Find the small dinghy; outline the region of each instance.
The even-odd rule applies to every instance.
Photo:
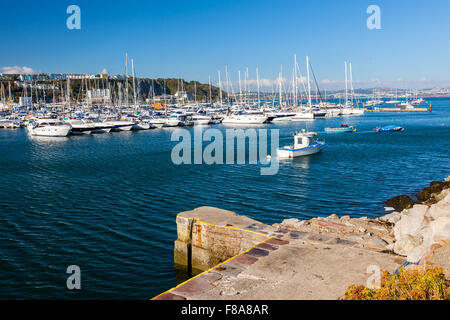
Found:
[[[337,128],[328,128],[330,127],[325,128],[325,132],[356,132],[356,129],[352,126],[348,126],[348,125],[344,123],[345,124],[341,124],[341,126]]]
[[[389,125],[391,126],[379,127],[375,128],[375,131],[378,132],[401,132],[405,130],[403,127],[398,126],[394,125]]]
[[[314,138],[318,134],[313,132],[308,132],[304,129],[300,132],[294,134],[294,146],[286,146],[277,150],[277,154],[279,158],[293,158],[319,153],[325,146],[325,142],[315,140]]]

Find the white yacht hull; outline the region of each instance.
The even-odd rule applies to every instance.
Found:
[[[119,131],[131,131],[131,130],[133,127],[133,125],[128,125],[130,126],[122,126],[118,127]]]
[[[233,117],[228,117],[223,119],[222,124],[262,124],[266,122],[268,118],[269,117],[263,116],[257,116],[259,117],[253,116],[237,116]]]
[[[151,127],[150,123],[142,122],[140,122],[133,125],[132,129],[135,130],[149,130]]]
[[[68,136],[71,130],[71,127],[67,125],[63,125],[59,126],[51,126],[32,128],[34,127],[30,126],[27,128],[30,135],[35,136],[59,137],[64,137]]]
[[[343,108],[341,112],[342,115],[363,115],[364,113],[364,109],[357,108],[351,109],[353,108]]]
[[[308,120],[312,120],[314,119],[314,115],[313,113],[303,112],[297,112],[299,113],[295,113],[295,115],[291,117],[291,121],[297,121]]]
[[[196,125],[208,125],[210,124],[210,120],[206,119],[195,119],[194,121],[193,119],[193,124]]]
[[[279,158],[285,159],[289,159],[304,156],[310,155],[318,153],[322,151],[325,145],[326,144],[322,143],[319,142],[309,147],[298,149],[293,149],[293,147],[288,147],[280,148],[277,150],[277,154]]]
[[[180,121],[176,119],[169,119],[165,121],[164,126],[167,127],[177,127],[180,123]]]

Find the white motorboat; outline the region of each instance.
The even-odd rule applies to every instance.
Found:
[[[196,114],[192,115],[192,120],[194,125],[207,125],[211,124],[212,118],[213,117],[205,115],[199,114]]]
[[[290,146],[286,146],[277,150],[277,154],[279,158],[289,159],[318,153],[322,151],[325,146],[325,142],[321,141],[318,141],[313,138],[317,136],[317,133],[312,132],[308,132],[304,129],[300,132],[294,134],[294,145]]]
[[[145,120],[141,120],[137,122],[132,126],[132,130],[148,130],[152,128],[152,125],[148,122],[150,121]]]
[[[364,110],[363,108],[357,108],[345,107],[341,109],[341,115],[345,115],[350,116],[355,115],[363,115],[365,111]]]
[[[112,128],[111,131],[130,131],[135,123],[133,122],[135,121],[122,120],[118,120],[115,118],[113,118],[109,117],[111,118],[107,118],[102,122],[104,126],[109,126]]]
[[[309,120],[313,120],[314,118],[314,113],[312,112],[305,112],[301,111],[303,112],[295,112],[294,116],[291,117],[291,121],[296,121]]]
[[[179,116],[178,114],[174,114],[169,117],[164,119],[164,127],[175,127],[179,126],[181,121],[180,122]]]
[[[154,127],[157,128],[161,128],[163,127],[165,123],[165,119],[163,118],[158,118],[154,117],[156,118],[152,118],[149,120],[149,124]]]
[[[267,122],[269,118],[267,115],[261,114],[249,114],[242,112],[234,112],[234,113],[230,115],[225,117],[222,121],[222,124],[262,124]]]
[[[79,119],[67,119],[63,121],[68,124],[72,127],[71,133],[77,135],[87,134],[91,134],[95,129],[95,127],[94,123],[88,122],[83,121],[85,120]]]
[[[294,115],[295,117],[295,112],[272,112],[274,113],[270,113],[267,115],[274,117],[272,121],[273,122],[289,122]]]
[[[20,120],[4,119],[0,119],[0,128],[6,128],[11,129],[20,128],[21,126],[21,122]]]
[[[72,128],[70,124],[66,124],[60,120],[56,119],[36,119],[35,121],[31,122],[27,125],[27,129],[30,135],[35,136],[61,137],[65,137],[68,136]]]

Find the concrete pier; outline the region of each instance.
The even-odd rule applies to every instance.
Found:
[[[384,270],[393,272],[405,259],[385,250],[386,244],[393,241],[383,222],[367,219],[352,219],[345,217],[316,218],[306,222],[291,219],[272,226],[266,225],[244,216],[240,216],[233,212],[209,207],[204,207],[181,213],[177,216],[178,238],[175,242],[175,263],[181,265],[207,271],[154,298],[160,300],[183,299],[205,300],[242,299],[335,299],[344,293],[350,283],[366,284],[369,275],[366,269],[373,264]]]

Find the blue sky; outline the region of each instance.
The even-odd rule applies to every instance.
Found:
[[[305,70],[304,56],[309,55],[318,80],[325,86],[341,86],[344,78],[344,61],[352,61],[355,86],[416,86],[445,85],[450,78],[450,18],[450,0],[421,1],[408,0],[367,1],[363,0],[315,1],[298,0],[294,1],[274,0],[210,1],[151,1],[56,0],[52,1],[10,1],[2,3],[0,26],[0,67],[28,67],[35,71],[48,72],[98,73],[105,69],[111,74],[124,73],[125,51],[134,59],[137,75],[149,77],[180,77],[207,82],[210,75],[216,83],[217,71],[227,64],[233,81],[237,79],[237,70],[249,67],[250,78],[255,79],[255,68],[259,67],[260,78],[277,78],[281,63],[289,79],[293,63],[293,53],[297,54],[302,69]],[[382,30],[370,30],[366,28],[367,8],[371,3],[380,6]],[[81,30],[66,29],[67,7],[76,3],[81,9]]]

